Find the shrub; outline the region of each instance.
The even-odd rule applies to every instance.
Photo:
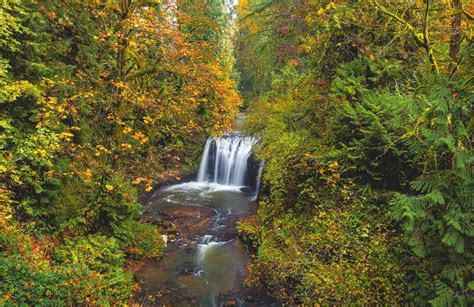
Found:
[[[259,227],[259,223],[260,221],[259,216],[256,214],[248,217],[238,222],[236,229],[245,242],[255,247],[259,246],[261,239],[261,235]]]
[[[69,289],[65,286],[69,275],[59,267],[52,267],[48,261],[35,259],[35,261],[25,260],[23,256],[19,254],[14,254],[8,255],[1,252],[0,259],[0,304],[5,303],[8,305],[58,305],[63,301],[67,301],[70,294]]]
[[[135,258],[150,257],[158,257],[162,255],[166,246],[158,228],[156,226],[136,221],[129,221],[124,223],[121,228],[115,228],[115,235],[119,238],[122,247],[127,254]]]
[[[87,303],[101,305],[119,304],[129,300],[132,290],[132,275],[123,271],[124,254],[120,250],[116,240],[98,235],[85,238],[68,239],[65,244],[59,245],[46,237],[42,238],[41,242],[29,235],[23,234],[17,226],[12,225],[2,228],[2,236],[0,254],[0,305],[78,305]]]
[[[112,304],[127,301],[130,297],[132,290],[132,277],[130,273],[125,272],[123,268],[124,260],[124,255],[116,239],[100,235],[88,235],[90,236],[74,238],[66,240],[65,244],[57,246],[54,250],[53,255],[53,261],[68,277],[65,285],[69,292],[68,301],[74,304],[88,303],[101,304]]]

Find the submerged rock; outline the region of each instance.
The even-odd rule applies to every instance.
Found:
[[[213,209],[203,207],[186,205],[178,205],[176,206],[172,206],[160,209],[160,212],[166,215],[174,226],[181,240],[185,241],[189,241],[196,237],[203,236],[211,230],[215,221],[216,213]]]

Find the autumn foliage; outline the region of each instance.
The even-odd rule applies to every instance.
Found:
[[[138,195],[165,181],[178,179],[182,173],[193,168],[203,141],[210,134],[219,134],[231,127],[241,103],[231,76],[232,57],[221,43],[225,37],[222,24],[216,16],[207,14],[210,5],[200,1],[151,1],[129,0],[103,1],[55,1],[10,0],[2,2],[0,9],[0,203],[0,259],[1,265],[0,302],[35,304],[66,302],[70,304],[94,303],[99,304],[125,302],[131,295],[131,277],[122,268],[127,255],[158,256],[162,251],[163,244],[154,226],[139,223],[140,211]],[[142,236],[137,242],[135,232],[140,228]],[[64,282],[76,286],[64,290]]]
[[[236,45],[238,66],[241,73],[240,89],[249,107],[246,122],[247,131],[262,138],[256,156],[266,161],[258,217],[241,222],[238,228],[244,238],[254,244],[258,251],[250,266],[249,285],[267,290],[282,301],[292,304],[315,305],[401,305],[468,306],[474,303],[473,246],[474,179],[473,127],[473,6],[472,1],[417,1],[379,0],[375,1],[258,0],[238,2],[240,36]]]

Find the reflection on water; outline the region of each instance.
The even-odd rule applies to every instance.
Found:
[[[214,222],[200,230],[203,234],[196,238],[187,233],[181,236],[193,239],[170,242],[163,259],[159,260],[148,260],[138,273],[142,280],[143,288],[141,295],[144,304],[151,305],[161,305],[165,304],[180,305],[219,306],[223,304],[251,305],[250,300],[256,305],[263,305],[258,293],[243,286],[247,273],[247,264],[249,260],[249,255],[246,247],[235,234],[235,222],[242,217],[255,212],[255,204],[249,201],[251,196],[242,191],[242,187],[230,186],[215,184],[191,182],[183,184],[172,186],[157,192],[145,208],[145,214],[158,215],[163,212],[172,218],[178,219],[184,207],[189,209],[193,206],[209,208],[214,211]],[[192,220],[186,220],[186,223],[200,223],[200,214],[196,213]],[[183,227],[178,231],[183,231],[196,228]],[[147,299],[148,295],[155,298]]]

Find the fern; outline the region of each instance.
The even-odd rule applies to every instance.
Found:
[[[410,182],[411,192],[404,194],[396,194],[390,203],[393,209],[392,217],[400,222],[405,234],[405,241],[417,257],[429,259],[432,264],[425,273],[429,275],[418,281],[422,284],[432,284],[435,292],[427,291],[423,295],[434,306],[466,305],[473,302],[472,290],[467,289],[469,281],[473,279],[472,262],[472,239],[474,231],[474,202],[473,198],[474,192],[473,168],[474,156],[469,138],[466,138],[465,124],[472,116],[465,110],[468,100],[453,102],[449,90],[435,83],[430,92],[430,97],[418,102],[431,106],[425,113],[420,114],[415,126],[403,141],[414,158],[415,165],[421,172],[420,176]]]

